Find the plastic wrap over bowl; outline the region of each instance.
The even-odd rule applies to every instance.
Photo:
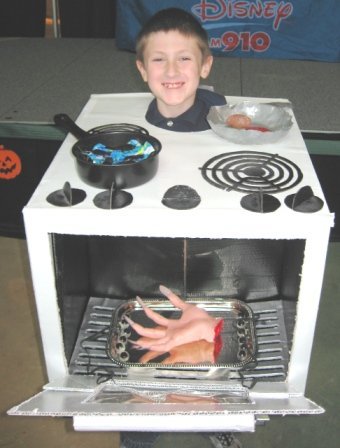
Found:
[[[273,103],[258,103],[246,101],[235,105],[212,106],[210,110],[207,119],[213,131],[221,137],[232,142],[240,144],[263,144],[276,142],[284,137],[293,125],[291,114],[289,113],[290,107],[290,103],[286,102],[271,104]],[[234,114],[240,114],[245,115],[251,119],[251,128],[257,128],[262,130],[250,129],[239,129],[231,127],[226,124],[229,117]]]

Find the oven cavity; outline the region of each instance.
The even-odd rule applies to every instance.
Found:
[[[292,346],[305,244],[304,240],[241,239],[175,238],[94,236],[51,234],[56,276],[56,285],[63,332],[65,354],[71,374],[84,375],[96,375],[99,381],[105,381],[115,375],[126,375],[125,364],[131,362],[131,353],[126,348],[131,331],[123,318],[120,323],[119,343],[116,347],[120,362],[114,362],[108,354],[107,348],[113,316],[117,309],[127,306],[138,296],[158,301],[160,296],[159,285],[166,285],[185,300],[191,301],[196,300],[211,304],[221,301],[238,301],[251,309],[256,349],[253,362],[239,366],[227,366],[227,378],[251,387],[257,382],[285,381],[288,375],[290,350]],[[247,344],[247,322],[239,315],[233,325],[236,357],[241,365],[250,353]]]

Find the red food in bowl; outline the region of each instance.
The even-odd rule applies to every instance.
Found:
[[[270,130],[269,129],[263,126],[253,125],[250,117],[246,115],[242,114],[233,114],[228,117],[226,121],[227,126],[237,129],[252,130],[258,131],[261,132],[267,132]]]
[[[251,118],[246,115],[242,114],[232,114],[227,118],[226,123],[229,126],[238,129],[247,129],[251,124]]]
[[[254,125],[250,126],[244,129],[249,130],[253,130],[261,132],[269,132],[269,129],[265,127],[261,126],[257,126]]]

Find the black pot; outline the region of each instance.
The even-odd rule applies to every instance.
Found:
[[[70,132],[79,139],[72,147],[72,153],[76,160],[77,171],[81,179],[86,183],[91,186],[103,189],[110,189],[113,183],[116,188],[127,189],[141,185],[152,179],[155,175],[158,169],[158,155],[161,149],[161,143],[155,138],[149,135],[148,131],[141,127],[125,123],[100,126],[89,131],[85,131],[77,126],[73,120],[65,114],[59,114],[54,117],[55,124]],[[84,153],[85,150],[91,149],[96,145],[100,143],[111,149],[117,148],[124,148],[130,139],[137,139],[142,144],[147,141],[152,145],[155,151],[146,158],[142,160],[132,160],[117,164],[105,164],[95,165]]]

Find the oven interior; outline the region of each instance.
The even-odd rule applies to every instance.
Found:
[[[288,373],[289,355],[292,345],[305,245],[305,239],[234,239],[130,237],[56,234],[50,234],[53,251],[57,295],[63,334],[65,355],[71,374],[96,374],[103,378],[109,377],[112,364],[106,353],[107,332],[111,321],[113,310],[124,301],[134,299],[137,295],[143,298],[160,298],[159,285],[164,284],[183,298],[230,298],[244,301],[254,312],[257,346],[257,364],[243,373],[243,377],[255,381],[284,381]]]

